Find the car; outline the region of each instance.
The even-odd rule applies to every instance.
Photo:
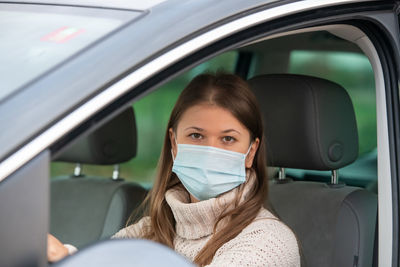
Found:
[[[111,264],[122,267],[135,260],[139,266],[160,264],[182,266],[191,264],[172,251],[143,240],[106,240],[124,225],[130,216],[140,216],[140,204],[152,184],[169,112],[182,89],[195,75],[207,71],[223,71],[236,74],[249,81],[264,114],[269,161],[270,193],[266,203],[295,233],[299,241],[303,263],[308,266],[399,266],[399,162],[400,154],[399,87],[399,3],[394,1],[332,0],[275,1],[269,0],[231,1],[191,0],[108,1],[76,0],[0,1],[1,41],[0,122],[3,126],[0,138],[0,266],[47,266],[46,249],[47,232],[53,233],[65,243],[75,244],[81,251],[56,264],[62,266],[90,264],[89,258],[101,259],[92,265]],[[149,251],[159,256],[151,259]]]

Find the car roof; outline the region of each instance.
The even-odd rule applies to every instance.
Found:
[[[55,1],[45,0],[28,0],[20,1],[16,0],[12,0],[7,2],[16,3],[21,3],[44,4],[50,4],[74,6],[100,7],[103,8],[123,9],[138,10],[146,10],[151,8],[161,3],[167,0],[148,0],[144,1],[138,0],[115,0],[111,1],[107,0],[59,0]]]

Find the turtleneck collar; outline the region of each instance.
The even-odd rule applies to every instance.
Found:
[[[233,209],[235,199],[238,193],[243,189],[243,193],[239,202],[240,203],[245,200],[249,192],[253,187],[256,180],[255,172],[248,170],[247,175],[246,182],[239,186],[217,197],[191,204],[189,194],[182,186],[175,186],[167,191],[165,197],[167,202],[171,208],[176,222],[176,232],[178,236],[187,239],[198,239],[212,234],[214,226],[216,221],[223,212]],[[219,224],[220,226],[223,222]]]

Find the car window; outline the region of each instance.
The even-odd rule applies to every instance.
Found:
[[[163,142],[167,123],[173,107],[180,93],[193,77],[201,73],[208,71],[223,71],[233,73],[236,63],[237,51],[230,51],[213,58],[195,67],[173,79],[162,86],[134,103],[135,117],[136,116],[138,149],[136,157],[130,161],[120,165],[120,173],[123,178],[140,183],[147,188],[151,186],[155,177],[155,173]],[[93,175],[105,177],[112,177],[113,166],[84,165],[82,168],[82,172],[87,175]],[[51,177],[68,174],[72,174],[75,165],[70,163],[52,162],[51,167]]]

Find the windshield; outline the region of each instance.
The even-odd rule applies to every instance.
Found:
[[[28,83],[89,45],[142,13],[135,11],[115,10],[65,6],[43,5],[13,4],[0,4],[0,97],[0,101]]]

